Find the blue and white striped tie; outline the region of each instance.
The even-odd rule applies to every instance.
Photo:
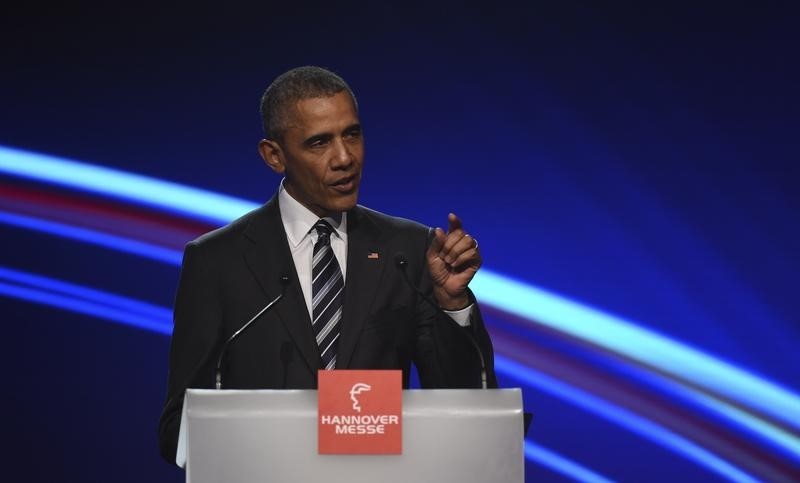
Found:
[[[312,308],[313,318],[312,325],[325,369],[334,369],[336,365],[336,352],[342,316],[344,282],[341,270],[330,244],[330,236],[333,229],[325,220],[319,220],[314,226],[319,236],[313,250],[312,269]]]

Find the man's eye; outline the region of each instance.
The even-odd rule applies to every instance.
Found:
[[[345,137],[348,138],[359,138],[361,135],[361,130],[354,130],[346,133],[345,132]]]

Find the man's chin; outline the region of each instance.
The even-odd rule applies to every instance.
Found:
[[[344,212],[348,211],[354,208],[357,204],[358,198],[357,193],[344,203],[341,204],[339,210],[337,211]]]
[[[332,213],[339,213],[346,212],[352,209],[356,206],[358,198],[358,190],[355,190],[354,192],[345,196],[337,197],[337,199],[332,200],[326,208],[326,210]]]

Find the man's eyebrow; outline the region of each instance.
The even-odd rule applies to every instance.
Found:
[[[361,131],[362,129],[362,127],[360,123],[355,123],[345,128],[344,132]]]

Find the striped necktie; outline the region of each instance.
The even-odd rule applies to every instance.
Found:
[[[320,219],[314,226],[318,234],[318,239],[313,249],[312,268],[312,307],[313,319],[312,326],[321,355],[323,366],[327,369],[334,369],[336,364],[336,351],[342,316],[344,281],[340,267],[334,254],[329,240],[333,229],[326,221]]]

